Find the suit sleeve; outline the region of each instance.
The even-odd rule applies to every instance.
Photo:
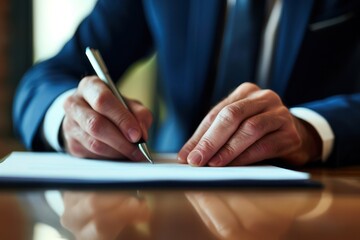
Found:
[[[292,74],[292,82],[288,84],[288,99],[295,99],[296,105],[300,104],[300,107],[308,108],[320,114],[329,124],[334,134],[334,143],[330,156],[325,163],[334,166],[356,164],[360,164],[360,42],[360,6],[359,1],[349,1],[345,2],[339,0],[334,2],[326,1],[314,4],[311,22],[309,26],[322,25],[321,29],[314,30],[310,27],[304,39],[297,61],[297,65]],[[342,19],[342,21],[337,22],[333,19]]]
[[[13,115],[15,131],[21,138],[27,148],[33,150],[44,150],[44,146],[41,142],[39,136],[39,129],[48,108],[55,99],[62,93],[77,86],[80,80],[85,76],[94,73],[85,55],[85,50],[87,46],[99,49],[108,67],[110,73],[114,79],[118,79],[122,75],[129,65],[150,53],[152,50],[152,39],[146,21],[141,0],[99,0],[90,15],[80,24],[73,37],[68,41],[57,55],[50,59],[39,63],[34,66],[25,74],[18,87],[15,96],[13,110]]]
[[[356,94],[340,95],[302,105],[302,106],[315,111],[324,117],[330,125],[335,135],[335,143],[329,158],[327,161],[330,166],[338,166],[352,164],[358,164],[360,157],[360,144],[359,140],[360,136],[360,93]]]

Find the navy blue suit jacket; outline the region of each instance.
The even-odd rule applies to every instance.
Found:
[[[219,47],[220,22],[222,18],[223,1],[214,0],[99,0],[94,10],[81,24],[72,38],[55,57],[36,65],[26,73],[20,84],[15,98],[14,111],[15,126],[27,147],[36,150],[41,150],[42,146],[38,139],[39,128],[48,107],[57,96],[68,89],[77,87],[79,80],[86,75],[94,73],[84,53],[86,46],[98,48],[102,54],[113,78],[118,79],[133,62],[153,52],[157,53],[159,72],[159,89],[167,107],[166,118],[152,140],[152,147],[159,151],[177,151],[190,136],[211,106],[224,97],[244,81],[254,81],[255,70],[250,70],[247,79],[238,79],[235,74],[231,81],[213,77],[222,69],[217,69],[220,54],[216,52]],[[305,0],[299,1],[283,0],[283,11],[279,27],[277,45],[274,55],[274,63],[270,81],[270,88],[277,92],[288,107],[301,106],[312,109],[324,116],[330,124],[335,134],[335,145],[329,161],[335,163],[339,161],[343,163],[360,162],[360,41],[359,0]]]

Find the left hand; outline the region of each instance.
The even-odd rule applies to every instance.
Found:
[[[290,194],[282,192],[273,192],[270,194],[265,194],[257,192],[244,192],[187,192],[186,197],[199,215],[205,225],[217,239],[240,239],[255,239],[280,239],[287,233],[299,216],[312,210],[319,202],[321,193],[317,192],[298,193]]]
[[[281,158],[287,163],[293,165],[303,165],[308,162],[318,160],[321,154],[321,140],[315,129],[307,123],[293,116],[282,102],[279,96],[274,92],[270,90],[263,90],[251,83],[244,83],[211,110],[203,120],[194,134],[183,147],[178,154],[179,161],[183,163],[188,163],[195,166],[206,166],[245,165],[272,158]]]

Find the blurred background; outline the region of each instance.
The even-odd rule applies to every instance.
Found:
[[[12,106],[13,96],[17,85],[25,71],[38,61],[46,59],[52,56],[58,52],[66,41],[71,37],[79,23],[93,8],[97,0],[30,0],[26,1],[18,0],[1,0],[0,3],[0,157],[4,156],[12,151],[24,149],[17,136],[14,136],[14,131],[12,123]],[[149,60],[145,60],[134,65],[124,77],[125,78],[120,87],[126,96],[136,98],[143,102],[146,106],[151,107],[152,103],[152,97],[150,93],[153,88],[153,80],[155,75],[154,66],[154,57]],[[143,78],[147,78],[146,82]]]

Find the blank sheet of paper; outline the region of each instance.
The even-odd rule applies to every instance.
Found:
[[[237,181],[278,181],[305,180],[309,179],[309,174],[305,173],[272,166],[250,166],[228,167],[195,167],[185,164],[180,164],[176,162],[175,155],[155,155],[155,164],[144,162],[133,162],[81,159],[62,153],[12,152],[0,165],[0,179],[45,182],[66,182],[81,183],[85,182],[90,183],[118,183],[122,185],[129,183],[170,182],[205,182],[213,183],[220,181],[228,182]]]

